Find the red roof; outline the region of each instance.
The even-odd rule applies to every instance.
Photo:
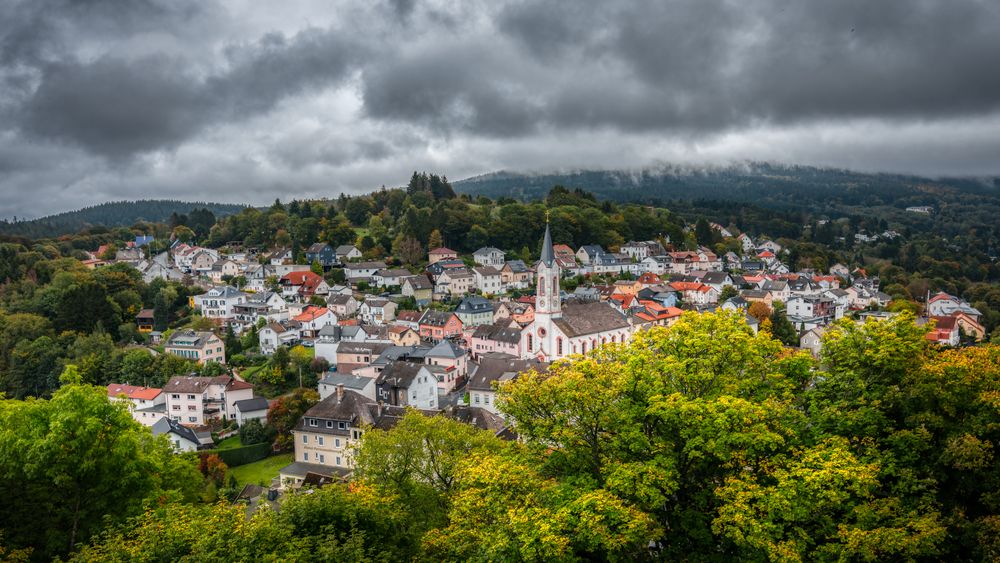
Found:
[[[421,316],[422,316],[422,312],[413,310],[401,310],[396,313],[396,320],[404,322],[418,322]]]
[[[327,307],[309,306],[304,309],[302,313],[292,319],[299,322],[307,322],[312,321],[328,313]]]
[[[163,391],[159,388],[152,388],[122,384],[109,384],[108,389],[108,397],[116,397],[122,394],[126,395],[129,399],[146,400],[153,400]]]
[[[699,282],[683,282],[679,281],[677,282],[673,282],[668,285],[677,291],[688,291],[692,290],[697,291],[701,291],[701,288],[705,286]]]
[[[661,281],[660,277],[655,274],[651,272],[646,272],[638,278],[639,283],[647,285],[659,283]]]
[[[774,253],[768,250],[766,250],[756,255],[760,258],[771,258],[775,256]]]
[[[931,297],[928,303],[936,302],[942,300],[954,300],[954,297],[944,292],[939,292],[939,293]]]
[[[449,249],[445,247],[441,247],[434,249],[429,252],[430,255],[457,255],[456,251]]]

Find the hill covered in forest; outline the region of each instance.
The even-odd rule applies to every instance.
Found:
[[[603,200],[651,203],[674,200],[713,200],[757,203],[766,207],[788,209],[888,206],[899,207],[937,204],[942,198],[962,194],[972,194],[996,199],[1000,194],[1000,178],[981,179],[967,178],[934,179],[895,174],[857,172],[846,170],[754,162],[722,167],[690,167],[679,165],[667,165],[639,170],[587,170],[534,174],[500,171],[453,182],[455,189],[460,192],[496,198],[508,197],[525,200],[539,199],[554,185],[583,189]]]
[[[187,214],[196,209],[207,209],[218,217],[235,214],[247,207],[246,205],[168,200],[138,200],[110,202],[30,220],[4,221],[0,222],[0,235],[35,237],[51,237],[75,233],[82,229],[94,226],[116,227],[133,225],[138,222],[167,222],[172,214]]]

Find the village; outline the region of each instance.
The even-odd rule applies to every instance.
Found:
[[[892,316],[889,296],[879,290],[879,278],[838,263],[825,272],[788,270],[779,243],[738,235],[742,253],[729,252],[721,257],[704,247],[687,251],[672,250],[669,240],[632,241],[610,250],[592,244],[575,249],[553,242],[547,225],[537,262],[507,259],[504,250],[486,246],[465,257],[443,246],[429,250],[425,267],[417,271],[367,259],[356,246],[315,243],[305,250],[306,263],[295,264],[290,250],[225,252],[175,242],[168,251],[146,258],[140,238],[114,258],[137,267],[146,279],[188,280],[206,290],[190,299],[193,309],[212,321],[215,331],[177,330],[165,335],[153,330],[153,311],[143,309],[136,318],[140,330],[167,352],[202,363],[227,361],[222,332],[256,333],[261,355],[301,345],[329,366],[315,385],[321,401],[306,411],[292,430],[294,457],[269,484],[273,490],[350,478],[353,450],[365,430],[390,428],[411,408],[455,418],[510,440],[517,437],[496,405],[496,388],[527,370],[543,371],[553,362],[612,344],[628,342],[637,331],[671,324],[688,312],[734,311],[756,332],[779,309],[798,336],[798,347],[818,357],[823,332],[833,321],[849,316],[860,320]],[[128,402],[134,419],[169,438],[178,452],[213,448],[213,426],[239,427],[254,419],[266,424],[270,401],[254,392],[254,385],[236,370],[212,378],[178,374],[159,389],[116,383],[108,387],[109,397]],[[960,333],[982,339],[979,311],[960,299],[941,292],[928,298],[926,313],[917,323],[935,323],[927,338],[944,346],[958,346]],[[87,266],[107,265],[97,252]],[[733,237],[723,226],[712,224],[725,237]]]

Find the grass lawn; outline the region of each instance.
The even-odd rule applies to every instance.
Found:
[[[229,470],[229,474],[235,476],[241,487],[246,484],[250,483],[259,484],[263,482],[265,486],[269,484],[272,478],[277,477],[280,469],[293,462],[293,453],[289,453],[272,456],[256,462],[236,467]]]
[[[225,439],[216,446],[216,449],[222,450],[227,449],[237,448],[242,446],[239,435],[237,434]]]

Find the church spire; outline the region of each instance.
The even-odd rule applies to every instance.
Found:
[[[549,223],[549,211],[546,209],[546,225],[541,252],[540,259],[546,266],[552,266],[554,259],[554,252],[551,237]]]

